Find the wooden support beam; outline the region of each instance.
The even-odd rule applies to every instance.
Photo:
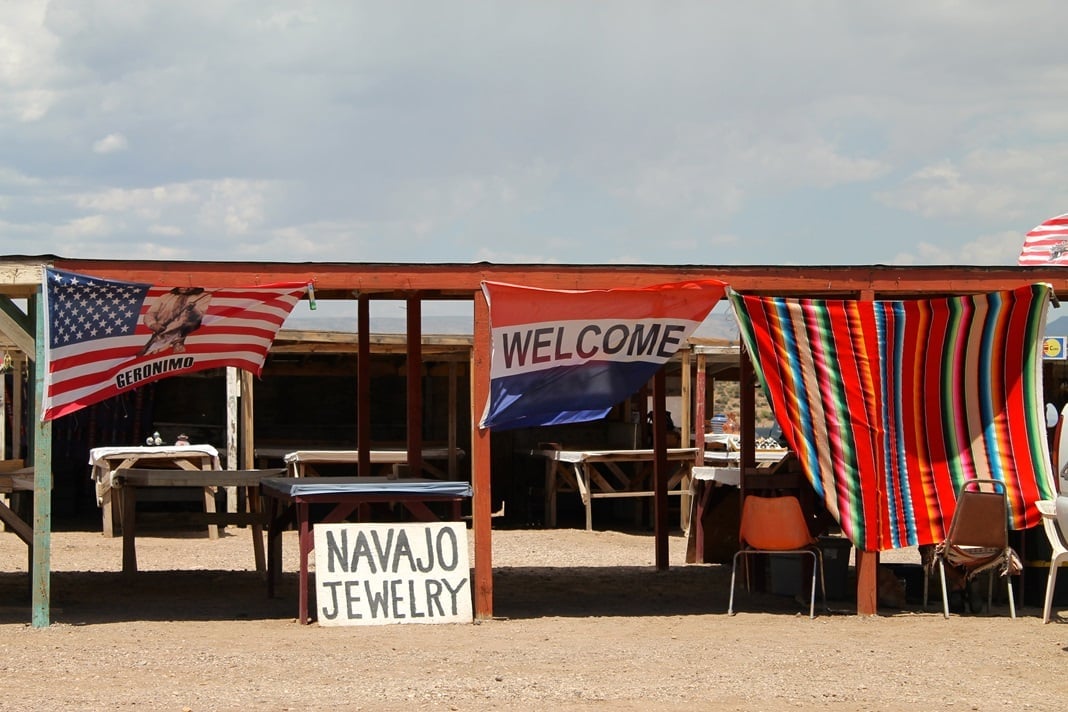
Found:
[[[46,318],[43,301],[40,296],[30,299],[30,312],[35,317],[37,354],[32,369],[34,388],[30,412],[34,414],[33,442],[34,494],[33,537],[31,582],[32,586],[31,599],[32,610],[31,625],[36,628],[50,626],[50,598],[51,590],[50,567],[52,479],[52,421],[42,422],[38,416],[43,407],[45,391],[45,346]]]
[[[13,377],[12,410],[13,416],[12,423],[24,423],[28,428],[32,426],[35,416],[31,408],[28,413],[24,406],[23,390],[21,386],[26,374],[27,359],[20,354],[14,360]],[[20,457],[23,449],[23,427],[13,427],[11,448],[12,458]]]
[[[422,433],[423,383],[422,375],[423,367],[421,347],[421,299],[417,296],[408,297],[406,310],[407,328],[407,443],[409,472],[414,476],[420,476],[422,472]]]
[[[0,460],[8,459],[7,439],[6,434],[7,428],[4,426],[8,420],[9,413],[7,408],[6,387],[6,376],[0,372]],[[13,424],[19,422],[18,417],[16,416],[10,419]],[[17,459],[12,454],[12,459]]]
[[[447,472],[450,479],[457,479],[458,473],[458,410],[459,364],[455,362],[449,362],[447,366],[448,370],[448,408],[447,441],[449,453],[447,464]]]
[[[657,570],[663,571],[669,569],[669,537],[667,480],[669,476],[667,461],[666,402],[666,383],[665,370],[662,366],[653,377],[653,437],[654,457],[653,468],[654,490],[654,527],[655,565]]]
[[[255,443],[254,420],[255,405],[254,396],[254,378],[252,372],[245,370],[239,370],[240,382],[240,415],[241,453],[239,459],[240,469],[251,469],[255,467]]]
[[[36,352],[35,339],[31,334],[33,326],[29,319],[8,297],[0,295],[0,331],[21,351],[32,359],[36,358]]]
[[[857,549],[855,565],[857,584],[857,615],[877,615],[877,584],[878,552],[870,552]]]
[[[472,428],[471,438],[472,514],[472,524],[474,543],[474,616],[478,619],[493,618],[493,609],[491,471],[490,430],[478,427],[482,408],[489,396],[491,343],[488,302],[480,289],[474,297],[474,343],[470,381],[471,395],[470,405]]]
[[[395,300],[418,291],[424,299],[471,299],[484,280],[506,282],[548,289],[609,289],[713,278],[726,282],[739,292],[811,297],[856,295],[867,288],[878,298],[890,298],[975,293],[1014,288],[1037,282],[1049,282],[1059,294],[1068,294],[1068,275],[1062,267],[833,265],[827,266],[733,265],[600,265],[449,263],[300,263],[114,260],[67,259],[57,258],[52,261],[57,268],[113,279],[172,286],[226,287],[292,281],[314,282],[317,299],[351,299],[354,293]],[[6,286],[0,278],[0,293],[13,294]]]
[[[695,445],[697,452],[695,459],[696,465],[702,465],[703,461],[705,448],[704,429],[707,418],[707,354],[698,352],[696,359],[694,423]]]
[[[686,348],[681,353],[681,372],[680,399],[682,412],[680,416],[680,426],[681,432],[680,447],[692,447],[692,439],[703,441],[703,434],[698,427],[694,427],[693,402],[692,349]],[[690,524],[690,505],[691,505],[688,479],[684,484],[680,504],[680,522],[684,532],[688,532]]]
[[[357,362],[357,429],[356,438],[358,454],[357,472],[359,476],[368,476],[372,475],[370,458],[371,444],[371,350],[369,297],[360,294],[357,301],[357,321],[358,339]]]

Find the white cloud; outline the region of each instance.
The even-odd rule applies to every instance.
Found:
[[[92,147],[94,152],[100,154],[107,154],[124,151],[128,148],[128,142],[125,136],[120,133],[112,133],[99,140],[94,142]]]
[[[104,236],[113,230],[116,225],[104,215],[90,215],[71,220],[56,228],[56,233],[60,238],[80,240]]]
[[[167,225],[155,224],[149,226],[147,229],[150,234],[157,235],[164,237],[177,237],[183,235],[184,231],[181,227],[173,225]]]
[[[891,264],[906,265],[926,264],[931,265],[1016,265],[1024,239],[1024,233],[1007,231],[1000,233],[982,236],[962,244],[938,244],[926,241],[918,242],[913,253],[898,253]]]
[[[199,0],[131,5],[120,0],[29,0],[5,5],[0,31],[0,129],[10,147],[0,168],[0,209],[11,234],[36,236],[35,250],[105,255],[176,254],[217,258],[591,262],[797,262],[846,251],[854,262],[885,261],[886,242],[856,240],[853,226],[899,216],[908,229],[893,249],[918,262],[994,258],[997,248],[969,235],[1001,235],[1064,211],[1068,143],[1062,137],[1068,113],[1055,91],[1068,80],[1061,33],[1068,7],[1056,1],[775,4],[773,24],[763,3],[618,3],[608,12],[596,3],[434,4]],[[782,230],[768,229],[779,213],[790,214]]]
[[[1024,147],[1004,148],[978,148],[969,152],[956,161],[946,159],[922,167],[894,188],[879,193],[878,197],[885,204],[932,219],[968,217],[984,219],[996,224],[1034,220],[1035,224],[1064,208],[1052,205],[1058,192],[1050,187],[1068,185],[1068,141]]]
[[[226,179],[212,184],[207,198],[198,211],[198,219],[201,224],[210,230],[229,235],[246,233],[264,221],[265,193],[271,188],[267,181],[246,181],[234,179]]]
[[[46,2],[39,1],[3,3],[3,20],[0,24],[0,122],[9,119],[25,123],[38,121],[48,113],[57,98],[52,85],[64,72],[54,56],[58,45],[56,38],[43,26],[48,7]]]

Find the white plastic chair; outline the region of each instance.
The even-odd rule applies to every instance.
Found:
[[[1052,550],[1044,604],[1043,623],[1049,623],[1051,616],[1052,604],[1058,568],[1063,564],[1068,564],[1068,541],[1060,527],[1057,519],[1056,506],[1054,500],[1040,500],[1035,503],[1037,508],[1042,515],[1044,529]]]

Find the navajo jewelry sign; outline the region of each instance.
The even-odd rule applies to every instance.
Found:
[[[318,524],[314,526],[316,597],[319,624],[325,626],[471,622],[473,617],[466,527],[461,523],[444,522],[423,524]]]

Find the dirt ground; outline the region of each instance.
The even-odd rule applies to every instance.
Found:
[[[297,624],[296,539],[285,535],[285,577],[272,600],[254,567],[250,531],[235,529],[214,541],[199,533],[145,532],[136,545],[141,570],[132,584],[121,579],[121,541],[90,531],[63,531],[52,534],[52,626],[31,628],[25,547],[12,534],[0,533],[0,709],[319,710],[502,710],[521,709],[686,710],[699,709],[956,710],[1052,709],[1068,690],[1068,619],[1042,625],[1040,608],[1022,606],[1016,621],[997,603],[992,613],[942,616],[936,605],[926,614],[918,604],[872,617],[856,617],[854,602],[842,599],[810,621],[792,596],[738,592],[739,615],[727,617],[730,566],[685,564],[685,540],[672,537],[670,570],[655,571],[652,535],[570,529],[494,531],[495,618],[473,624],[325,627]]]

